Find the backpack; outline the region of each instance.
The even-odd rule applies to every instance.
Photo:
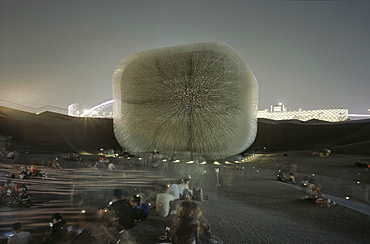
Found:
[[[201,194],[202,192],[200,187],[195,187],[193,190],[193,194],[192,199],[195,200],[201,200]]]
[[[149,215],[150,209],[149,205],[145,204],[141,204],[138,206],[135,207],[138,208],[142,209],[141,214],[141,220],[145,220],[148,215]]]

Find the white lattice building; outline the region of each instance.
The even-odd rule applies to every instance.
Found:
[[[314,119],[331,122],[337,122],[344,121],[348,120],[348,109],[324,109],[312,110],[308,110],[286,111],[284,110],[280,111],[276,111],[265,109],[267,110],[262,110],[258,111],[257,116],[259,118],[264,118],[274,120],[290,120],[294,119],[297,120],[306,121]]]

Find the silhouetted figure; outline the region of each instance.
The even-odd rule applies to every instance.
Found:
[[[62,217],[59,213],[55,213],[52,217],[52,221],[53,223],[52,228],[52,232],[49,238],[48,243],[63,243],[67,238],[67,231],[68,233],[66,221],[64,221]]]
[[[180,244],[196,244],[197,240],[199,240],[200,230],[200,223],[199,219],[202,214],[201,210],[199,208],[195,202],[186,200],[181,205],[177,212],[175,219],[175,243]]]
[[[22,226],[20,222],[15,222],[12,227],[15,233],[14,235],[9,238],[7,243],[10,244],[27,244],[32,243],[31,235],[30,232],[28,232],[22,231]]]

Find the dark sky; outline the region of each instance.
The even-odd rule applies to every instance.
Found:
[[[254,73],[259,83],[259,109],[269,108],[271,104],[283,103],[290,109],[348,108],[350,113],[367,113],[370,108],[370,1],[274,1],[192,0],[182,1],[150,0],[146,1],[134,0],[127,1],[69,0],[60,1],[40,0],[0,0],[0,99],[36,108],[48,105],[65,108],[70,104],[76,102],[83,108],[92,107],[102,102],[112,99],[112,76],[115,68],[122,58],[134,52],[168,46],[205,41],[214,41],[226,43],[237,51]]]

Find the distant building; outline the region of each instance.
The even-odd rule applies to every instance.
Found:
[[[273,112],[282,112],[286,111],[286,110],[285,106],[281,103],[277,104],[279,105],[271,105],[270,111]]]
[[[272,120],[295,120],[306,121],[314,119],[331,122],[337,122],[344,121],[348,120],[348,109],[329,109],[307,110],[303,110],[299,109],[298,111],[287,111],[283,104],[279,103],[278,105],[271,105],[270,110],[266,109],[267,110],[261,110],[257,112],[257,118],[264,118]]]
[[[79,114],[79,104],[77,103],[72,103],[74,104],[70,104],[68,107],[68,115],[71,116],[78,116]]]

